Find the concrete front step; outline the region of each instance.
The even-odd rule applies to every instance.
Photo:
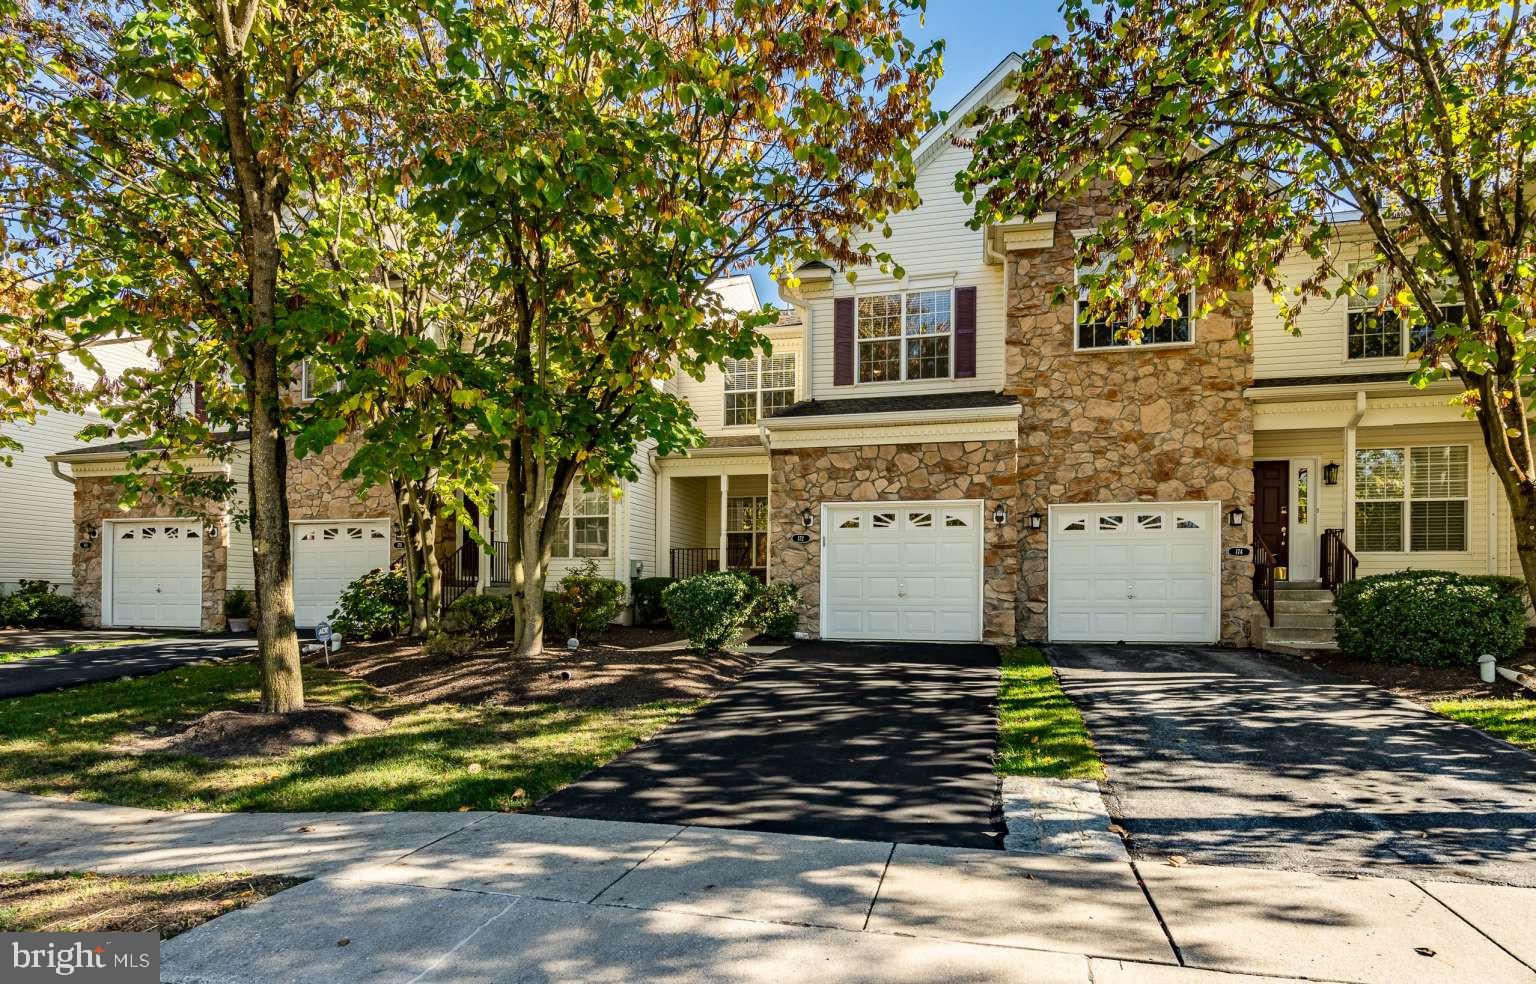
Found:
[[[1318,626],[1281,626],[1277,624],[1271,627],[1268,634],[1272,638],[1276,637],[1292,642],[1308,641],[1333,643],[1335,636],[1335,630],[1332,625]]]
[[[1277,615],[1282,612],[1294,614],[1308,614],[1327,615],[1333,613],[1333,601],[1303,601],[1289,599],[1283,596],[1277,595],[1275,605]]]
[[[1324,641],[1277,638],[1272,635],[1267,635],[1261,647],[1266,651],[1295,656],[1303,656],[1319,653],[1331,653],[1339,651],[1336,642],[1331,639]]]
[[[1295,587],[1283,584],[1276,584],[1275,591],[1277,600],[1282,599],[1301,602],[1333,602],[1334,596],[1332,592],[1321,588],[1311,588]]]
[[[1277,607],[1274,623],[1275,629],[1288,628],[1322,628],[1332,630],[1335,626],[1335,615],[1330,612],[1300,612]]]

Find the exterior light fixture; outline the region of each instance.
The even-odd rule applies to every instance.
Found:
[[[802,525],[809,530],[814,524],[814,515],[809,509],[804,509],[802,512],[801,517]]]
[[[1338,484],[1340,465],[1335,462],[1330,462],[1323,467],[1323,481],[1326,486],[1335,486]]]
[[[1243,510],[1239,507],[1235,507],[1227,513],[1228,524],[1233,527],[1241,527],[1244,522],[1244,515]]]
[[[995,524],[1002,525],[1007,522],[1007,512],[1005,504],[999,503],[995,508],[992,514],[993,519]]]
[[[1039,512],[1032,512],[1028,518],[1029,528],[1034,531],[1038,531],[1042,528],[1043,518]]]

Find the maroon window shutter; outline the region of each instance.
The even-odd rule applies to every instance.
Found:
[[[955,288],[955,350],[954,365],[956,378],[974,378],[976,374],[976,312],[977,288],[973,286]]]
[[[854,357],[855,335],[854,298],[836,298],[834,304],[834,385],[842,386],[854,384]]]

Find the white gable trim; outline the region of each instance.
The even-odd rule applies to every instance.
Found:
[[[995,67],[953,107],[949,110],[945,120],[921,139],[914,156],[916,170],[920,171],[946,146],[967,117],[980,106],[993,100],[1001,91],[1009,75],[1023,65],[1023,58],[1016,53],[1010,53]]]

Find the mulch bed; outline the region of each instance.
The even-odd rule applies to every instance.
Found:
[[[190,723],[185,729],[169,734],[136,734],[121,744],[121,750],[131,753],[161,752],[217,759],[254,756],[284,757],[297,748],[338,743],[350,738],[380,731],[389,726],[387,722],[371,714],[347,707],[320,705],[310,705],[300,711],[284,715],[262,713],[254,709],[213,711]]]
[[[701,699],[736,681],[757,659],[753,655],[724,653],[703,656],[689,650],[678,633],[668,630],[613,626],[599,639],[570,652],[546,638],[546,652],[537,658],[520,658],[506,643],[487,643],[467,657],[425,654],[420,643],[405,641],[351,643],[341,652],[330,656],[329,665],[318,657],[312,661],[362,679],[400,701],[410,704],[437,703],[515,705],[548,702],[571,706],[627,706],[661,701]]]
[[[1429,667],[1412,664],[1379,663],[1352,658],[1341,653],[1313,654],[1305,660],[1331,671],[1365,681],[1407,699],[1426,706],[1439,702],[1491,698],[1505,699],[1530,698],[1536,695],[1501,677],[1493,684],[1482,684],[1476,667]],[[1531,672],[1526,665],[1536,666],[1536,660],[1527,656],[1515,659],[1513,667]]]

